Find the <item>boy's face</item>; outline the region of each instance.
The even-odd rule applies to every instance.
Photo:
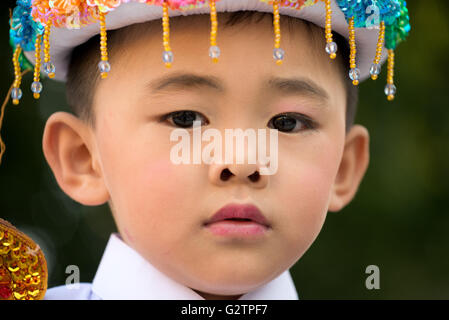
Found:
[[[62,189],[78,202],[88,205],[98,205],[110,200],[118,228],[123,239],[156,267],[177,281],[198,291],[218,295],[238,295],[248,292],[269,281],[293,265],[306,251],[316,238],[324,222],[328,210],[338,211],[352,199],[368,164],[368,134],[362,126],[355,126],[345,136],[345,91],[336,61],[330,60],[322,45],[315,45],[305,29],[298,27],[294,33],[289,33],[287,28],[282,29],[281,47],[285,50],[285,61],[280,67],[272,60],[273,40],[272,20],[222,29],[219,25],[217,41],[222,53],[216,65],[208,55],[210,23],[206,15],[189,23],[172,18],[170,38],[175,61],[168,70],[161,60],[162,46],[160,33],[143,37],[126,48],[126,53],[114,58],[108,78],[100,81],[95,97],[96,129],[92,130],[70,115],[58,112],[49,119],[44,136],[44,152]],[[309,128],[300,119],[294,132],[278,132],[278,169],[274,175],[263,175],[255,182],[247,177],[259,168],[253,164],[174,164],[170,159],[170,151],[178,142],[170,141],[170,133],[177,128],[172,120],[158,121],[162,116],[181,109],[198,112],[197,119],[208,121],[202,129],[215,128],[224,136],[225,129],[268,129],[269,120],[282,113],[288,112],[306,115],[316,123],[316,128]],[[262,236],[252,238],[226,237],[213,234],[203,225],[216,211],[230,203],[255,204],[272,225]],[[221,90],[204,84],[172,84],[156,91],[154,86],[161,78],[185,73],[213,77],[220,82]],[[300,90],[286,83],[280,88],[266,84],[269,78],[303,79],[320,87],[327,94],[326,98],[305,89]],[[227,180],[220,175],[227,168],[233,175]]]

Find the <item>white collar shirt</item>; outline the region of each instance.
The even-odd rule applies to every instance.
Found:
[[[47,291],[44,299],[75,300],[150,300],[204,300],[204,298],[190,288],[175,281],[157,269],[123,241],[118,234],[113,233],[110,237],[92,284],[88,283],[76,283],[52,288]],[[297,292],[288,269],[277,277],[256,289],[241,296],[238,300],[298,300]]]

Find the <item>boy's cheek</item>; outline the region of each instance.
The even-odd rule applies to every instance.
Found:
[[[171,243],[177,239],[183,231],[180,227],[191,225],[195,216],[186,214],[184,210],[192,210],[189,206],[189,197],[182,191],[188,183],[185,172],[183,176],[182,166],[174,166],[169,159],[163,157],[157,160],[153,159],[145,163],[141,163],[130,172],[124,172],[122,178],[116,176],[115,198],[117,196],[117,213],[123,227],[133,234],[136,243],[134,245],[152,246],[153,244],[161,246],[160,250],[171,247]]]
[[[283,159],[280,156],[279,166],[280,170],[279,175],[273,182],[273,191],[276,196],[271,200],[276,200],[282,207],[285,214],[279,222],[281,228],[285,228],[286,234],[286,241],[291,240],[308,245],[315,239],[321,229],[325,219],[327,211],[328,201],[338,166],[340,155],[339,147],[335,144],[326,144],[324,139],[321,144],[317,143],[321,148],[309,147],[305,147]]]
[[[134,170],[134,174],[128,176],[129,184],[131,187],[127,192],[129,197],[128,201],[131,205],[140,206],[143,208],[136,208],[137,212],[145,210],[149,210],[168,213],[168,207],[176,206],[177,203],[182,205],[183,195],[183,190],[188,182],[188,177],[185,170],[188,170],[189,165],[175,165],[166,157],[162,157],[158,159],[152,159],[147,162],[140,163]]]
[[[306,238],[315,237],[315,233],[319,232],[325,217],[327,210],[327,200],[329,196],[330,188],[330,179],[324,173],[321,168],[310,165],[306,167],[298,168],[296,172],[285,178],[289,180],[282,182],[280,188],[274,191],[278,198],[278,203],[282,205],[284,214],[279,216],[282,220],[278,222],[289,231],[291,236],[297,235]],[[307,239],[302,240],[307,241]]]

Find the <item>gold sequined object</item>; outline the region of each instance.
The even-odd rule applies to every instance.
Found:
[[[43,253],[39,246],[31,239],[8,222],[0,218],[0,300],[39,300],[43,299],[47,289],[48,273],[46,261]]]

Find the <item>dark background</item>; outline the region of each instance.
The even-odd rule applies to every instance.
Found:
[[[360,102],[356,122],[368,127],[371,141],[369,169],[354,200],[339,213],[329,213],[323,229],[314,244],[291,270],[300,299],[444,299],[449,299],[449,211],[446,206],[449,199],[449,88],[448,82],[449,24],[449,2],[441,0],[417,1],[407,1],[412,29],[408,39],[396,49],[395,82],[398,88],[396,99],[392,103],[386,100],[383,90],[386,80],[386,64],[378,81],[366,81],[360,85]],[[69,265],[79,265],[82,283],[92,281],[110,233],[116,230],[108,206],[86,207],[73,201],[60,190],[42,153],[42,136],[45,122],[51,113],[61,110],[68,111],[64,93],[64,84],[43,78],[44,90],[40,100],[35,101],[29,89],[32,82],[32,72],[24,76],[21,87],[25,93],[18,107],[8,103],[1,133],[7,148],[0,169],[0,217],[10,221],[40,244],[47,258],[50,272],[49,287],[65,284],[65,268]],[[9,45],[8,8],[13,8],[14,1],[1,1],[0,8],[0,97],[2,101],[13,81],[12,49]],[[368,290],[365,286],[365,270],[368,265],[377,265],[380,269],[380,290]]]

